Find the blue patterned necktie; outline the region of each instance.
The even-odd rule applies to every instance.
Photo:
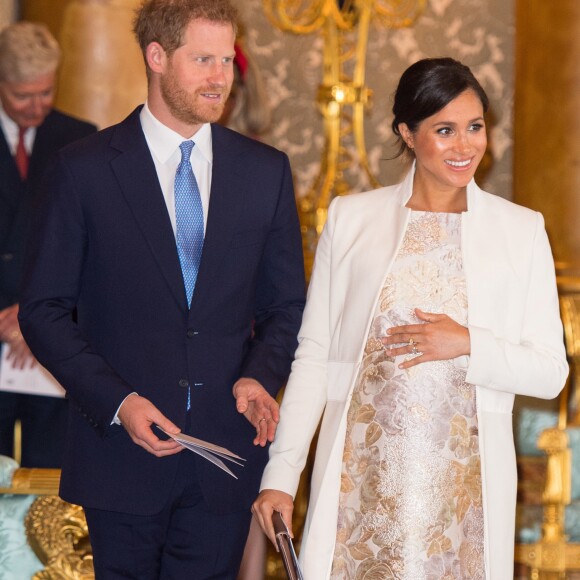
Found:
[[[202,252],[204,237],[204,219],[200,191],[191,166],[190,157],[194,144],[192,140],[181,142],[180,146],[182,158],[176,172],[174,188],[175,194],[176,238],[177,249],[182,271],[188,306],[190,306],[199,268]]]

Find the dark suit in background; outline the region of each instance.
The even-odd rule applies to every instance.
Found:
[[[42,181],[43,173],[51,157],[62,147],[95,131],[97,127],[52,109],[37,130],[31,155],[27,179],[22,181],[3,132],[0,130],[0,227],[0,311],[19,302],[19,288],[23,265],[25,243],[30,224],[32,199]],[[15,421],[20,418],[22,425],[22,467],[60,467],[61,463],[66,425],[66,401],[58,398],[0,392],[0,454],[12,456],[13,452],[13,438]]]

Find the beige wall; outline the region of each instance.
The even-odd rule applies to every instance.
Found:
[[[430,0],[424,13],[412,29],[388,30],[372,26],[368,51],[367,84],[374,91],[373,106],[366,119],[366,137],[371,166],[381,183],[387,184],[398,180],[403,169],[401,162],[387,160],[393,153],[391,130],[390,98],[400,74],[409,64],[422,57],[452,56],[471,66],[489,94],[492,104],[491,149],[491,167],[482,180],[484,187],[505,197],[511,197],[513,64],[514,58],[513,44],[514,27],[513,0]],[[145,97],[143,65],[129,30],[131,11],[138,0],[22,0],[25,18],[47,20],[63,44],[65,51],[58,102],[65,110],[90,119],[103,126],[119,120]],[[297,36],[274,29],[263,13],[262,0],[237,0],[246,33],[246,43],[263,72],[274,111],[274,124],[265,140],[288,152],[293,166],[298,194],[304,194],[317,172],[323,140],[321,119],[314,102],[321,75],[321,35]],[[361,172],[346,172],[354,191],[367,189],[369,185]]]
[[[0,0],[0,29],[2,28],[14,20],[16,16],[16,7],[15,0]]]
[[[132,36],[131,25],[134,10],[139,4],[139,0],[23,0],[23,15],[26,19],[44,21],[49,25],[61,44],[63,52],[56,103],[59,108],[73,115],[93,121],[102,128],[122,120],[134,107],[146,98],[146,85],[143,62],[140,51]]]
[[[555,2],[540,0],[518,0],[517,22],[518,26],[518,56],[516,101],[517,111],[515,134],[517,139],[514,164],[515,198],[517,202],[540,211],[544,214],[556,260],[575,264],[580,272],[580,147],[580,2],[576,0],[559,0]]]

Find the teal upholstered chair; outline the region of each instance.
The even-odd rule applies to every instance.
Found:
[[[19,469],[17,463],[11,458],[0,456],[0,580],[94,580],[91,550],[85,516],[81,507],[64,502],[57,495],[60,478],[60,469]]]
[[[36,496],[5,493],[0,493],[0,579],[5,580],[27,580],[32,578],[34,574],[42,570],[43,566],[34,553],[27,541],[24,522],[29,509]],[[18,467],[17,462],[8,457],[0,456],[0,488],[10,488],[12,484],[12,477]]]
[[[526,408],[520,410],[515,430],[516,447],[521,469],[526,469],[530,478],[540,480],[535,483],[543,488],[545,484],[546,466],[546,454],[536,446],[541,434],[547,429],[556,428],[558,424],[558,413],[554,411]],[[565,525],[564,532],[569,542],[574,543],[580,543],[580,427],[570,426],[565,429],[568,439],[568,446],[571,451],[571,503],[565,507]],[[527,544],[539,542],[542,534],[543,509],[541,494],[543,489],[529,491],[524,489],[521,494],[531,496],[531,501],[527,503],[520,503],[518,507],[518,525],[516,531],[516,542]],[[522,465],[527,460],[527,466]]]

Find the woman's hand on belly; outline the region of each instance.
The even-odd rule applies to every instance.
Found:
[[[470,337],[468,328],[456,322],[445,314],[426,313],[417,308],[414,313],[424,323],[392,327],[387,330],[387,336],[381,340],[391,356],[409,356],[413,357],[400,364],[398,368],[406,369],[428,361],[447,360],[470,354]]]

